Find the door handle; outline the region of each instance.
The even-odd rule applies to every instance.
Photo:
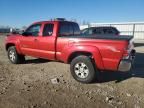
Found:
[[[35,42],[39,40],[35,39],[34,39]]]

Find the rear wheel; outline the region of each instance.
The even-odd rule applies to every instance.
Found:
[[[8,57],[10,61],[14,64],[18,64],[24,62],[25,61],[25,57],[23,55],[19,55],[16,50],[15,46],[12,46],[8,48],[8,52],[6,53],[8,53]]]
[[[80,82],[85,83],[89,83],[93,82],[96,78],[96,73],[94,64],[93,64],[91,59],[89,57],[85,56],[79,56],[75,58],[74,58],[71,63],[70,67],[71,73],[74,78],[75,79]]]

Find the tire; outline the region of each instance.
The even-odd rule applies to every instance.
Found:
[[[93,83],[91,82],[95,81],[96,77],[96,74],[95,67],[92,61],[89,57],[85,56],[77,56],[79,57],[75,57],[72,61],[70,65],[70,67],[71,73],[75,80],[79,81],[77,82],[86,83]]]
[[[10,46],[12,47],[9,47],[7,52],[8,56],[9,59],[11,63],[16,64],[23,63],[25,61],[25,57],[23,55],[19,55],[16,50],[15,46]]]

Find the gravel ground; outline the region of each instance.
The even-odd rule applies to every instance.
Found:
[[[100,81],[92,84],[82,84],[74,80],[71,75],[69,69],[69,65],[61,63],[51,61],[43,60],[27,57],[26,59],[26,63],[17,65],[11,64],[7,58],[7,55],[4,46],[4,39],[5,37],[1,35],[0,38],[0,108],[126,108],[140,108],[144,107],[144,61],[144,43],[136,43],[136,51],[137,49],[136,59],[133,70],[129,73],[111,72],[104,72],[100,74]]]

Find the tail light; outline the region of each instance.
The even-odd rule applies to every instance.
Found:
[[[129,59],[131,51],[133,48],[133,44],[131,43],[129,43],[127,48],[124,49],[123,58],[124,59]]]
[[[124,50],[123,57],[123,59],[129,59],[129,51],[128,50]]]

